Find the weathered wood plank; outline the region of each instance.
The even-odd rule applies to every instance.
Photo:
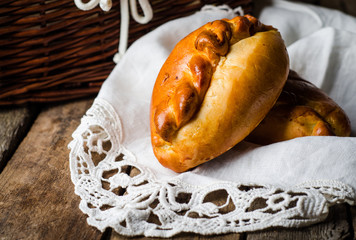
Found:
[[[1,172],[21,141],[27,133],[34,119],[38,112],[38,108],[34,106],[22,106],[24,107],[4,108],[0,109],[0,172]]]
[[[67,146],[71,139],[71,134],[79,124],[81,118],[92,103],[91,99],[61,105],[43,110],[38,116],[31,129],[18,148],[0,175],[0,239],[100,239],[102,233],[86,223],[86,216],[78,209],[80,198],[74,194],[74,187],[70,179],[69,163],[68,159],[69,151]]]
[[[351,217],[353,229],[353,239],[356,239],[356,206],[352,206],[351,209]]]
[[[353,235],[351,223],[347,219],[349,207],[345,204],[343,205],[336,205],[330,209],[330,213],[328,217],[324,222],[313,225],[308,227],[295,229],[281,229],[281,228],[262,231],[247,234],[247,240],[266,240],[271,239],[275,240],[284,239],[306,239],[310,240],[314,239],[323,240],[323,239],[328,240],[351,239]]]

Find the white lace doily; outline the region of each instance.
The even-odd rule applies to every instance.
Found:
[[[104,100],[97,98],[82,120],[80,125],[73,134],[73,141],[69,144],[71,177],[75,187],[75,193],[81,198],[80,209],[88,216],[87,223],[103,231],[109,226],[120,234],[129,236],[142,235],[153,237],[169,237],[181,232],[190,232],[202,234],[218,234],[230,232],[242,232],[258,230],[274,226],[291,227],[305,226],[326,219],[330,205],[347,202],[354,205],[355,193],[352,188],[338,181],[318,181],[310,182],[291,188],[282,188],[269,185],[258,185],[232,182],[220,181],[210,185],[202,186],[188,184],[175,177],[166,181],[157,181],[149,169],[140,165],[132,154],[121,144],[122,130],[119,117],[112,106]],[[212,199],[218,195],[224,200],[217,203]]]
[[[356,139],[331,137],[300,138],[266,146],[253,146],[243,142],[221,156],[186,173],[176,174],[160,165],[153,155],[149,133],[149,104],[154,82],[160,68],[177,41],[202,24],[217,19],[234,17],[238,11],[227,6],[207,6],[195,14],[166,23],[139,39],[126,51],[125,40],[128,35],[122,34],[121,49],[125,54],[103,85],[98,96],[74,133],[70,148],[70,161],[71,177],[75,187],[75,193],[81,198],[80,209],[88,215],[87,222],[102,231],[109,227],[120,234],[130,236],[142,235],[154,237],[169,237],[181,232],[191,232],[201,234],[214,234],[253,231],[277,226],[284,227],[296,227],[308,225],[326,219],[330,206],[340,203],[356,204],[356,178],[354,172],[356,165]],[[342,106],[348,114],[352,123],[356,123],[354,70],[356,33],[354,19],[322,9],[276,0],[273,6],[267,6],[261,13],[262,22],[278,27],[284,37],[291,60],[291,68],[318,86],[324,87],[328,94]],[[110,5],[108,0],[90,0],[86,6],[94,6],[99,3]],[[125,8],[124,19],[128,19],[127,0],[120,0]]]

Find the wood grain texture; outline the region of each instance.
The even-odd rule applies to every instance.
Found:
[[[38,108],[34,107],[25,106],[21,107],[11,108],[6,108],[0,109],[0,173],[5,166],[7,162],[16,149],[17,147],[28,131],[34,119],[38,112]]]
[[[289,239],[328,240],[352,239],[353,235],[352,231],[352,224],[348,220],[348,213],[349,207],[345,204],[341,205],[336,205],[330,209],[330,213],[328,217],[324,222],[313,225],[308,227],[295,229],[286,229],[278,228],[257,232],[247,234],[247,240],[267,240],[271,239],[276,240]]]
[[[68,157],[69,153],[67,146],[71,139],[71,134],[79,124],[81,118],[87,109],[91,106],[92,100],[82,100],[82,101],[61,105],[43,110],[36,119],[30,131],[19,146],[0,176],[0,239],[100,239],[102,233],[86,223],[86,216],[78,209],[80,198],[74,194],[74,186],[71,182]]]
[[[352,224],[353,230],[352,228],[353,234],[353,239],[356,239],[356,206],[354,206],[350,207],[351,211],[350,209],[351,217]]]

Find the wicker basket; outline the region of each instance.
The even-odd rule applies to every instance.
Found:
[[[99,91],[101,85],[115,65],[112,59],[117,50],[119,38],[120,14],[120,0],[113,0],[113,8],[108,12],[104,12],[98,7],[88,11],[81,11],[74,4],[73,0],[0,0],[0,9],[0,105],[20,104],[28,102],[45,102],[58,101],[77,98],[95,94]],[[251,13],[252,7],[252,0],[231,0],[219,1],[197,0],[193,1],[185,0],[158,0],[150,2],[155,16],[148,24],[142,25],[130,20],[129,44],[144,34],[158,26],[170,20],[191,14],[206,4],[226,4],[233,8],[241,5],[246,13]]]

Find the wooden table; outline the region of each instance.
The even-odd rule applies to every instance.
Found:
[[[103,233],[86,223],[86,216],[78,208],[80,199],[74,192],[74,186],[70,180],[68,143],[72,140],[71,134],[78,127],[81,118],[92,103],[94,99],[85,99],[55,105],[14,107],[10,108],[0,108],[0,164],[1,168],[0,181],[0,239],[110,239],[115,240],[128,239],[108,229]],[[326,221],[309,227],[298,229],[271,229],[258,232],[238,234],[230,234],[219,236],[202,236],[185,233],[173,238],[176,239],[311,239],[355,239],[356,217],[356,208],[344,204],[332,208],[329,216]],[[133,239],[143,239],[141,236]]]

